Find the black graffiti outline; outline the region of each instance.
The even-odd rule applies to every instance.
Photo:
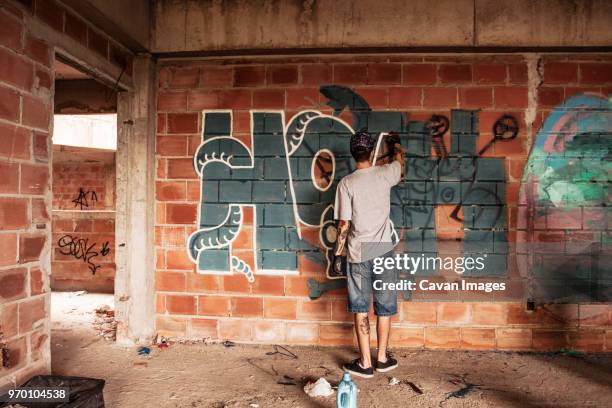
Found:
[[[80,206],[81,211],[83,207],[88,208],[89,206],[88,195],[90,196],[89,200],[90,200],[92,204],[97,201],[97,195],[95,191],[84,191],[82,187],[79,190],[78,196],[74,199],[72,201],[75,205],[75,207]]]
[[[103,242],[100,253],[92,249],[97,245],[95,242],[89,246],[89,238],[81,238],[67,234],[58,239],[57,245],[60,249],[59,252],[64,255],[68,255],[72,256],[76,259],[82,259],[88,266],[88,267],[94,276],[96,272],[102,266],[91,261],[93,258],[99,255],[104,256],[108,255],[110,253],[109,242],[107,241]],[[67,247],[68,247],[67,252],[65,252],[61,249]]]

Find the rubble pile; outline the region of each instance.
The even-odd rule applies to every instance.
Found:
[[[94,329],[106,340],[115,341],[116,339],[117,322],[115,319],[115,312],[107,305],[103,305],[95,309],[95,316],[93,324]]]

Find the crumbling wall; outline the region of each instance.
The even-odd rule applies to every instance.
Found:
[[[160,63],[158,96],[156,240],[157,330],[162,335],[193,338],[202,337],[264,343],[353,344],[351,317],[346,310],[346,292],[342,278],[329,273],[329,253],[332,243],[330,206],[338,179],[352,169],[347,144],[351,131],[366,128],[373,133],[396,131],[408,152],[406,181],[396,188],[392,202],[392,218],[405,252],[456,256],[460,254],[487,254],[487,269],[483,274],[465,273],[461,277],[470,282],[505,282],[505,292],[416,291],[401,307],[399,315],[393,319],[392,345],[409,347],[524,350],[545,350],[566,347],[597,351],[610,348],[610,305],[592,296],[586,304],[570,298],[569,304],[540,306],[533,312],[525,310],[525,301],[533,296],[533,269],[517,246],[524,243],[525,221],[534,215],[520,215],[525,173],[529,173],[530,152],[553,105],[588,91],[596,91],[604,101],[610,91],[610,58],[604,55],[564,56],[571,69],[567,71],[547,56],[531,55],[458,55],[252,58]],[[602,149],[610,148],[609,106],[602,102],[598,109]],[[595,235],[601,248],[609,235],[609,224],[598,224]],[[430,281],[447,282],[460,278],[455,273],[426,276]],[[569,229],[560,218],[551,220],[547,233]],[[601,218],[610,215],[601,201],[593,209]],[[602,153],[585,150],[586,160],[601,160]],[[604,189],[607,181],[599,178],[592,181]],[[442,116],[449,120],[449,130],[440,125]],[[319,151],[328,151],[329,157],[321,159]],[[607,265],[597,269],[606,277]],[[332,157],[333,171],[325,165]],[[508,140],[494,140],[494,133]],[[564,133],[556,128],[544,131]]]

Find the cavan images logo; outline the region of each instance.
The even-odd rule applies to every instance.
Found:
[[[334,114],[328,115],[316,110],[303,111],[288,119],[283,111],[251,111],[251,132],[247,138],[232,136],[232,110],[203,111],[202,142],[194,156],[194,168],[202,181],[197,230],[188,237],[189,256],[202,274],[242,274],[251,282],[259,275],[297,275],[300,261],[323,264],[328,280],[324,282],[309,279],[310,298],[316,298],[326,291],[344,285],[343,276],[334,276],[330,264],[335,237],[333,206],[336,185],[341,178],[351,172],[354,166],[349,150],[349,138],[355,131],[366,130],[377,138],[380,156],[383,135],[395,132],[407,152],[405,180],[393,189],[391,217],[402,251],[413,256],[436,256],[435,205],[453,205],[452,216],[465,227],[462,253],[477,256],[487,252],[487,273],[503,276],[506,270],[507,234],[505,211],[505,176],[503,159],[480,156],[496,142],[512,143],[518,132],[518,122],[512,116],[503,116],[495,123],[494,138],[479,152],[476,148],[479,132],[477,111],[453,110],[450,119],[435,114],[430,121],[409,121],[405,112],[372,110],[364,98],[350,89],[342,86],[321,86],[320,90]],[[346,109],[352,115],[351,125],[339,117]],[[443,136],[451,126],[450,147],[445,146]]]

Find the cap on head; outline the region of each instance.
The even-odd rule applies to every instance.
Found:
[[[350,141],[350,150],[352,154],[358,151],[370,150],[374,149],[375,141],[367,132],[361,132],[361,131],[352,135]]]

